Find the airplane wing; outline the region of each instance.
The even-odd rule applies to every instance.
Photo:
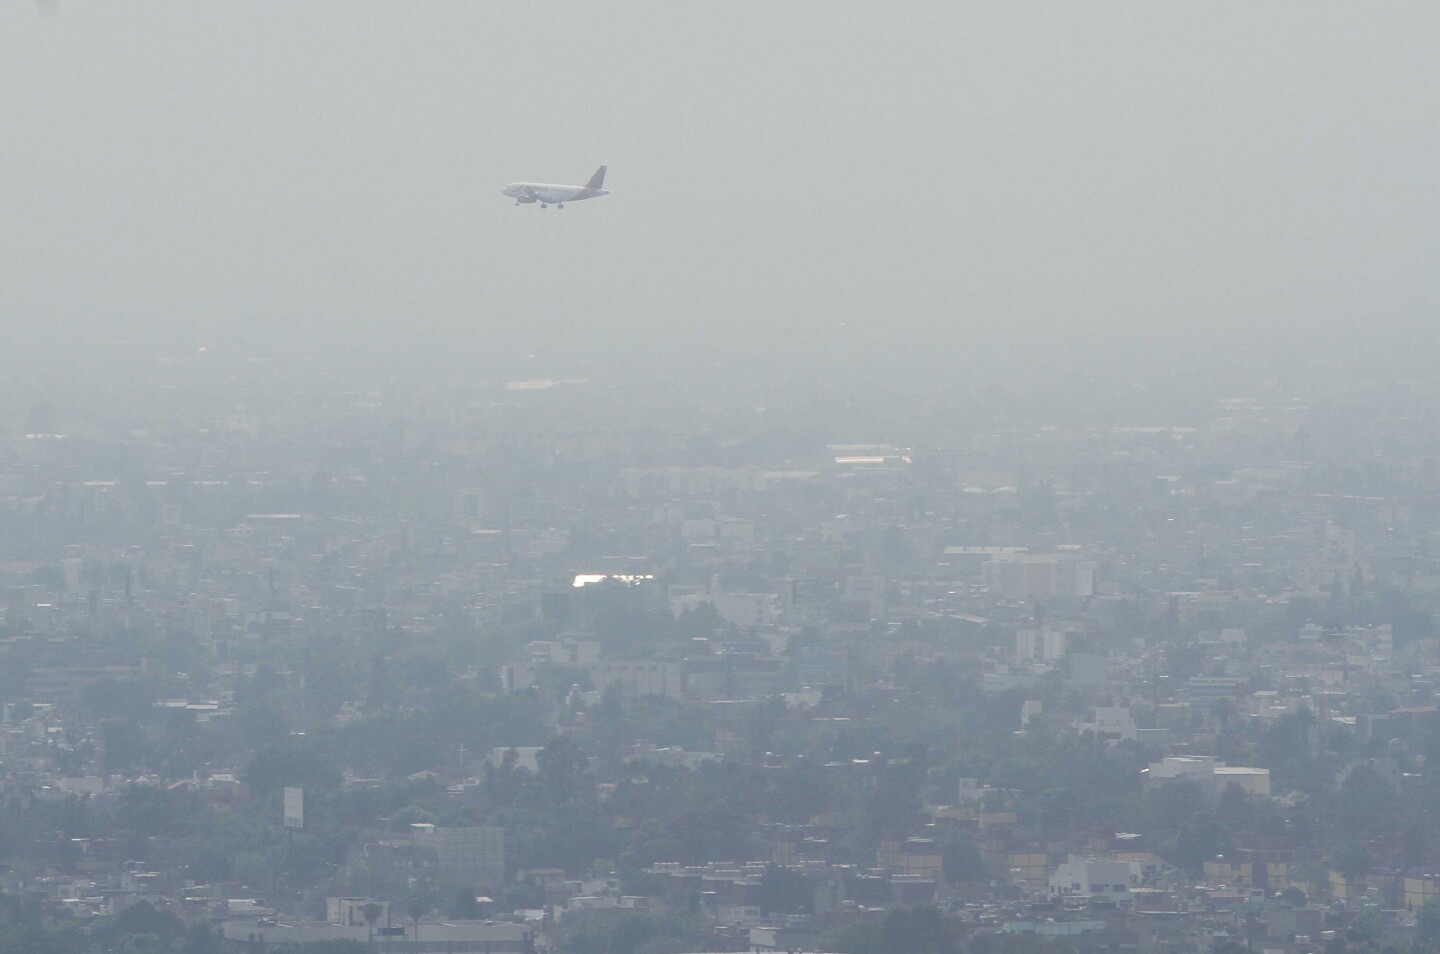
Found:
[[[534,190],[526,188],[525,193],[532,202],[540,202],[542,203],[547,201],[538,196]]]

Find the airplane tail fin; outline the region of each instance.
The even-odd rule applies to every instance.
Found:
[[[607,168],[605,165],[601,165],[587,183],[586,188],[592,190],[598,190],[602,189]]]

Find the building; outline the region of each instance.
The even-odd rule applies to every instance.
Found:
[[[1113,706],[1096,707],[1094,719],[1088,722],[1076,721],[1073,726],[1079,734],[1091,733],[1100,738],[1113,741],[1134,741],[1138,739],[1138,729],[1129,707]]]
[[[1016,631],[1015,657],[1016,663],[1040,662],[1053,663],[1065,656],[1069,642],[1069,631],[1050,626],[1045,626],[1040,629],[1021,629]]]
[[[657,695],[677,699],[682,696],[684,684],[681,663],[670,661],[642,660],[619,660],[599,663],[589,669],[595,690],[602,693],[613,688],[624,695],[640,696]]]
[[[929,838],[908,838],[903,842],[887,838],[877,850],[877,866],[887,868],[900,875],[926,879],[940,880],[943,876],[943,867],[941,855],[935,841]]]
[[[994,555],[982,567],[982,580],[993,595],[1008,599],[1056,598],[1080,598],[1094,595],[1094,581],[1096,564],[1078,559],[1073,553],[1003,553]]]
[[[1222,793],[1231,784],[1238,785],[1246,794],[1256,796],[1268,796],[1270,792],[1270,771],[1264,768],[1237,766],[1226,766],[1222,764],[1216,766],[1213,775],[1214,783]]]
[[[1268,896],[1293,887],[1305,891],[1312,890],[1302,873],[1319,862],[1318,853],[1292,850],[1259,850],[1242,848],[1205,861],[1203,867],[1206,880],[1245,890],[1257,890]]]
[[[327,901],[327,921],[331,924],[346,926],[369,926],[364,910],[371,905],[376,906],[372,909],[378,915],[374,923],[383,925],[389,923],[390,915],[390,901],[367,898],[341,897],[329,897]]]
[[[1246,687],[1248,680],[1240,677],[1197,676],[1189,679],[1186,684],[1186,698],[1194,705],[1212,708],[1228,700],[1234,700]]]
[[[443,886],[481,889],[497,889],[505,886],[506,880],[504,829],[492,826],[441,828],[428,824],[417,824],[412,826],[413,841],[417,846],[433,848],[436,852],[439,880]]]
[[[1146,786],[1151,788],[1181,780],[1187,780],[1201,787],[1210,797],[1218,799],[1230,784],[1237,784],[1247,795],[1266,796],[1270,795],[1270,774],[1268,769],[1255,767],[1227,766],[1213,756],[1167,756],[1159,762],[1150,764],[1144,771]]]
[[[1141,865],[1137,862],[1117,861],[1071,855],[1048,878],[1049,895],[1053,898],[1072,896],[1104,898],[1117,901],[1129,901],[1131,889],[1140,886],[1142,875]]]
[[[1406,875],[1403,884],[1403,904],[1407,911],[1417,912],[1427,904],[1440,898],[1440,875],[1432,874]]]
[[[438,873],[438,856],[435,848],[420,845],[411,841],[388,840],[362,845],[352,851],[350,857],[351,871],[362,872],[389,883],[399,882],[411,885],[433,883]]]

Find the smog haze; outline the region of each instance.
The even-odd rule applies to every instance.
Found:
[[[0,306],[21,367],[87,340],[139,340],[144,347],[408,354],[416,364],[533,353],[608,354],[623,365],[780,355],[829,369],[1056,371],[1080,355],[1112,370],[1260,353],[1325,364],[1338,347],[1380,363],[1435,344],[1438,125],[1433,120],[1440,66],[1433,50],[1440,14],[1433,3],[1119,4],[615,3],[74,3],[45,19],[20,2],[0,11],[0,112],[6,136],[0,156]],[[580,181],[604,161],[614,196],[561,212],[515,207],[497,193],[512,180]]]

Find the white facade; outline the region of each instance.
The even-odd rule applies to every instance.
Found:
[[[1071,855],[1048,878],[1048,889],[1051,897],[1077,896],[1101,897],[1123,901],[1131,898],[1131,889],[1140,886],[1143,870],[1139,862],[1125,862]]]
[[[379,915],[374,923],[383,926],[389,923],[390,913],[390,901],[368,898],[347,898],[328,897],[327,902],[327,920],[332,924],[347,926],[368,926],[364,911],[365,907],[374,903],[379,909]]]

